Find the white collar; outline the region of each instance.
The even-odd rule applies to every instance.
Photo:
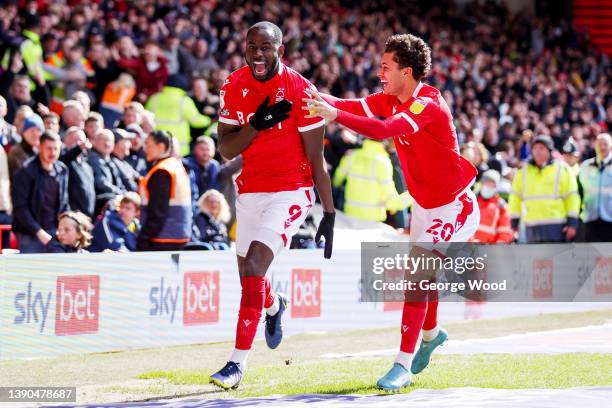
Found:
[[[279,59],[279,66],[278,75],[282,75],[283,73],[284,68],[284,64]]]
[[[419,82],[412,95],[413,98],[416,98],[418,95],[420,91],[423,86],[423,83],[419,81]]]

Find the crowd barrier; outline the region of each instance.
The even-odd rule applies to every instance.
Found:
[[[100,352],[233,340],[241,291],[234,253],[229,251],[189,251],[176,253],[127,253],[12,255],[0,257],[0,360],[47,357],[69,354]],[[322,250],[294,250],[281,253],[270,268],[269,274],[275,290],[287,294],[291,303],[284,325],[287,335],[308,332],[323,332],[390,327],[399,325],[402,303],[360,303],[360,250],[337,250],[331,260],[323,259]],[[509,308],[502,304],[465,303],[458,300],[441,304],[441,314],[448,320],[527,314],[560,309],[546,304],[523,304]],[[607,270],[601,272],[605,282],[599,286],[590,283],[591,290],[597,287],[603,297],[612,294],[612,262],[607,262]],[[582,309],[607,305],[577,303],[564,309]],[[257,336],[264,336],[262,324]]]

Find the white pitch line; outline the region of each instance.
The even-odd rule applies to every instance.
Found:
[[[516,334],[491,338],[459,340],[449,340],[440,348],[436,350],[436,354],[477,354],[494,353],[517,354],[553,354],[578,352],[599,353],[612,353],[612,324],[605,324],[601,325]],[[394,348],[351,353],[323,353],[322,358],[336,359],[340,358],[363,358],[384,357],[396,354],[398,349]]]

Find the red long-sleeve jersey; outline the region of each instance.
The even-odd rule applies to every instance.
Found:
[[[420,82],[410,99],[401,104],[396,97],[379,92],[362,99],[339,99],[326,95],[322,95],[325,100],[338,109],[337,122],[371,139],[380,140],[393,137],[409,192],[419,205],[427,209],[439,207],[449,203],[473,181],[477,173],[476,168],[459,154],[457,138],[449,107],[437,89]]]

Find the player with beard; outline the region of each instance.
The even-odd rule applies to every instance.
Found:
[[[236,333],[235,349],[226,365],[210,377],[210,382],[226,389],[238,387],[245,371],[247,356],[252,345],[262,313],[262,309],[266,309],[265,334],[267,345],[274,350],[282,340],[281,318],[288,304],[284,295],[274,293],[266,273],[275,256],[290,243],[315,201],[314,187],[316,187],[322,203],[324,213],[315,241],[325,238],[324,258],[331,258],[334,220],[335,215],[330,182],[323,157],[324,120],[320,118],[306,118],[307,114],[299,108],[307,89],[315,91],[315,87],[299,74],[281,62],[284,49],[281,29],[269,22],[260,22],[249,28],[246,38],[246,65],[230,75],[220,91],[221,101],[218,130],[221,155],[228,159],[243,155],[243,169],[236,181],[239,195],[236,201],[237,220],[236,245],[238,266],[242,287],[242,293]]]

